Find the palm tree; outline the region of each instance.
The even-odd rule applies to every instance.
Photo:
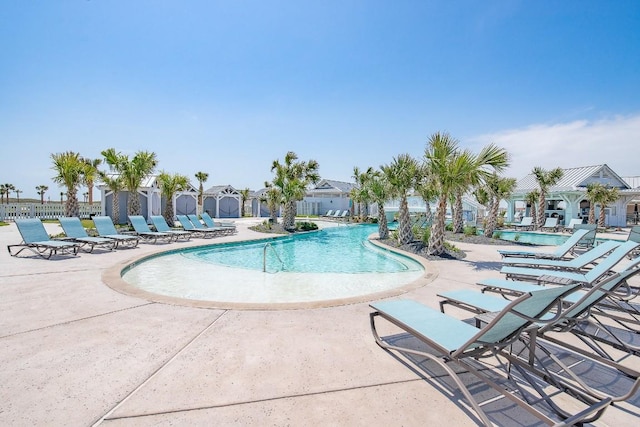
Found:
[[[416,191],[421,197],[425,203],[425,207],[426,223],[430,226],[433,222],[433,215],[431,209],[430,203],[438,197],[437,189],[432,179],[429,175],[426,167],[422,165],[419,176],[420,176],[419,182],[416,187]]]
[[[245,215],[245,205],[250,195],[250,191],[249,187],[244,189],[239,191],[239,192],[241,196],[241,204],[242,208],[241,215],[243,218]]]
[[[402,154],[394,158],[390,164],[381,166],[381,169],[391,189],[390,196],[400,200],[398,215],[398,244],[403,245],[412,241],[414,237],[410,221],[407,199],[411,190],[416,187],[417,181],[419,177],[419,166],[417,161],[408,154]]]
[[[431,227],[427,251],[431,255],[440,255],[444,253],[445,249],[444,243],[447,200],[450,195],[456,195],[463,188],[467,188],[469,180],[467,176],[470,171],[468,167],[474,163],[473,155],[469,150],[460,151],[458,147],[458,141],[446,133],[436,132],[430,136],[425,149],[425,173],[429,176],[438,196],[436,215]]]
[[[539,190],[535,189],[528,193],[524,197],[524,202],[531,206],[529,216],[533,217],[532,218],[532,224],[537,224],[537,210],[536,205],[538,202],[540,195]]]
[[[260,202],[265,202],[269,210],[270,216],[270,220],[273,224],[277,224],[278,210],[281,205],[282,201],[282,196],[279,189],[269,182],[265,182],[266,191],[264,196],[260,198]]]
[[[302,200],[309,184],[316,183],[319,179],[318,170],[319,166],[316,160],[302,161],[295,161],[299,158],[295,153],[290,151],[285,155],[284,164],[275,159],[270,170],[276,174],[273,180],[273,185],[279,189],[285,209],[284,213],[283,224],[285,230],[295,230],[296,201]]]
[[[605,187],[601,194],[600,200],[599,201],[601,205],[599,214],[598,227],[605,228],[606,226],[605,219],[606,221],[606,207],[610,204],[617,201],[619,197],[619,189],[615,187]]]
[[[373,168],[369,167],[365,172],[361,172],[357,166],[353,168],[353,176],[356,186],[350,190],[350,196],[354,204],[354,210],[357,203],[358,207],[358,214],[362,220],[368,216],[368,203],[371,201],[367,190],[363,184],[371,175],[373,172]]]
[[[586,185],[586,198],[590,203],[588,218],[588,224],[596,224],[595,213],[595,208],[597,203],[599,203],[605,188],[601,183],[597,182],[592,182]]]
[[[162,170],[158,177],[158,181],[161,193],[165,200],[165,204],[164,217],[167,223],[170,227],[174,227],[174,218],[175,214],[173,201],[175,194],[188,188],[189,180],[187,176],[179,174],[170,174]]]
[[[534,167],[532,172],[539,186],[539,198],[537,227],[539,228],[543,226],[545,221],[546,201],[546,195],[551,187],[558,183],[563,176],[564,172],[561,168],[556,168],[550,171],[545,170],[540,167]]]
[[[94,159],[84,158],[83,160],[85,163],[85,168],[83,174],[83,183],[87,186],[88,190],[88,201],[90,207],[93,203],[93,191],[95,180],[98,175],[98,166],[102,163],[102,159]]]
[[[4,190],[2,194],[6,194],[6,202],[8,205],[9,201],[10,192],[14,191],[15,189],[14,185],[9,183],[5,183],[7,184],[2,184],[0,187]],[[2,201],[1,199],[0,202]]]
[[[128,191],[127,206],[127,211],[128,215],[140,215],[141,208],[139,196],[137,192],[144,178],[152,174],[157,164],[156,154],[148,151],[138,151],[131,160],[128,156],[115,151],[115,149],[111,148],[100,153],[105,157],[106,163],[114,170],[120,174],[124,188]]]
[[[8,191],[6,187],[6,184],[0,184],[0,204],[4,203],[4,195],[8,193]],[[8,204],[8,201],[7,202]]]
[[[119,201],[119,193],[123,188],[123,183],[120,175],[110,175],[102,171],[98,171],[101,180],[104,184],[112,193],[112,219],[115,224],[120,224],[119,214],[120,210]]]
[[[44,185],[40,185],[35,187],[37,191],[37,194],[39,194],[41,199],[41,204],[44,204],[44,196],[45,192],[49,189],[48,186]]]
[[[392,193],[392,189],[387,181],[384,173],[380,171],[373,171],[370,167],[371,173],[367,175],[362,184],[368,195],[369,200],[378,205],[378,228],[379,238],[383,240],[388,238],[389,232],[386,215],[384,208],[384,203],[388,201]]]
[[[201,171],[195,174],[195,178],[197,179],[199,183],[198,196],[198,204],[201,208],[202,210],[203,202],[203,196],[204,192],[203,183],[207,181],[209,174]]]
[[[19,196],[23,191],[19,189],[15,189],[17,190],[14,190],[16,194],[17,202],[18,204],[20,201]]]
[[[77,192],[82,179],[82,175],[84,171],[84,163],[78,152],[66,151],[68,152],[52,154],[51,158],[54,164],[53,168],[57,174],[53,179],[56,183],[63,185],[67,188],[67,198],[65,206],[65,216],[70,217],[79,217],[79,206],[77,198]]]
[[[492,237],[496,226],[500,201],[509,197],[514,190],[517,184],[517,180],[513,178],[504,178],[495,173],[486,178],[484,188],[487,192],[490,200],[490,210],[486,226],[483,234],[488,237]]]

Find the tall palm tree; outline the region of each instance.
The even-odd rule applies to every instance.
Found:
[[[129,156],[116,152],[114,148],[109,148],[101,153],[104,157],[107,164],[121,175],[124,187],[128,191],[127,206],[128,215],[140,215],[141,208],[138,190],[144,178],[152,174],[157,164],[156,154],[148,151],[139,151],[129,160]]]
[[[388,201],[393,191],[388,182],[385,175],[382,171],[375,171],[371,169],[371,173],[367,175],[362,184],[368,195],[370,201],[377,204],[378,208],[378,228],[379,238],[382,240],[389,238],[389,232],[386,215],[384,208],[384,203]]]
[[[285,230],[295,230],[296,202],[303,199],[309,184],[316,183],[319,179],[318,170],[319,166],[316,160],[302,161],[297,161],[298,157],[295,153],[290,151],[285,155],[284,162],[280,163],[278,160],[274,160],[271,169],[275,174],[273,181],[273,185],[279,189],[285,209],[284,211],[283,226]]]
[[[203,198],[204,190],[203,186],[204,182],[206,182],[209,176],[209,174],[201,171],[195,174],[195,178],[197,179],[199,183],[198,196],[198,204],[201,208],[202,210],[203,202]]]
[[[67,198],[65,206],[65,216],[70,217],[79,217],[79,205],[77,197],[77,192],[82,180],[82,175],[84,171],[84,163],[79,153],[68,151],[63,153],[57,153],[50,155],[53,162],[53,168],[57,175],[53,178],[54,182],[63,185],[67,188]]]
[[[35,187],[37,191],[37,194],[39,194],[41,199],[41,204],[44,204],[44,196],[45,192],[49,189],[48,186],[44,185],[40,185]]]
[[[13,184],[7,183],[1,186],[4,190],[4,194],[6,194],[6,201],[7,205],[9,203],[9,199],[10,193],[11,192],[15,190],[15,186]],[[1,199],[0,201],[1,203]]]
[[[279,189],[269,182],[265,182],[266,191],[264,196],[260,198],[260,202],[266,203],[269,210],[270,216],[270,220],[273,224],[277,224],[278,210],[281,205],[282,201],[282,196]]]
[[[431,201],[437,199],[438,195],[437,188],[428,172],[428,171],[424,164],[420,167],[419,180],[415,190],[422,198],[425,204],[426,223],[430,226],[433,222],[433,214],[431,210]]]
[[[464,161],[470,163],[458,165],[464,170],[466,169],[466,183],[461,184],[455,193],[455,202],[453,212],[453,217],[454,233],[463,233],[463,204],[462,202],[463,194],[471,188],[477,187],[490,178],[493,173],[498,172],[502,172],[509,164],[509,157],[507,151],[493,144],[489,144],[482,149],[478,155],[463,156]]]
[[[486,178],[484,187],[489,195],[490,201],[490,210],[486,225],[484,235],[491,238],[496,227],[500,201],[509,197],[514,190],[517,184],[517,180],[513,178],[507,178],[499,176],[497,173],[495,173]]]
[[[19,196],[23,191],[19,189],[14,190],[15,194],[16,192],[17,203],[21,202],[20,201]]]
[[[532,218],[532,224],[537,224],[537,210],[536,205],[539,201],[540,193],[537,189],[535,189],[528,193],[524,197],[524,202],[531,206],[529,216],[533,217]]]
[[[162,170],[158,177],[158,181],[161,193],[165,200],[164,218],[170,227],[174,227],[174,219],[175,213],[173,200],[176,193],[180,191],[183,191],[189,187],[189,180],[187,176],[179,174],[170,174]]]
[[[560,168],[556,168],[548,171],[540,167],[534,167],[532,172],[538,184],[540,193],[539,198],[537,225],[538,228],[542,227],[545,222],[546,200],[546,196],[550,188],[559,182],[565,172]]]
[[[88,200],[89,206],[93,206],[93,190],[96,178],[98,177],[98,168],[102,162],[102,159],[94,159],[84,158],[85,168],[83,174],[83,184],[87,187],[88,191]]]
[[[602,228],[606,228],[606,210],[605,210],[608,205],[617,201],[619,197],[619,189],[615,187],[605,187],[601,194],[600,201],[600,210],[599,214],[598,227]]]
[[[112,219],[115,224],[119,224],[120,220],[119,215],[120,211],[119,196],[119,192],[124,188],[122,180],[120,175],[110,175],[102,171],[98,171],[101,180],[104,184],[112,193]]]
[[[5,184],[0,184],[0,204],[4,203],[4,196],[8,191],[5,186]]]
[[[431,227],[427,251],[431,255],[440,255],[444,253],[445,249],[444,243],[447,200],[450,195],[455,195],[463,188],[467,188],[468,182],[469,165],[474,162],[472,153],[468,150],[460,151],[458,147],[458,141],[446,133],[436,132],[430,136],[424,153],[426,171],[436,189],[438,196],[436,215]]]
[[[390,196],[399,200],[398,221],[398,243],[401,245],[411,242],[414,238],[410,220],[407,199],[411,190],[416,187],[417,181],[419,177],[419,166],[417,161],[408,154],[401,154],[394,158],[390,164],[381,166],[382,171],[391,191]]]
[[[245,188],[245,189],[239,191],[241,198],[241,205],[242,209],[241,212],[241,216],[244,217],[245,215],[245,205],[248,199],[249,199],[250,193],[251,192],[249,188]]]
[[[368,216],[368,203],[371,201],[367,190],[364,186],[364,181],[370,178],[374,168],[370,167],[365,171],[360,173],[360,169],[356,166],[353,170],[353,176],[356,186],[350,190],[350,196],[354,204],[354,210],[357,203],[358,209],[358,214],[362,220]]]
[[[598,182],[592,182],[586,185],[586,195],[585,197],[590,203],[588,218],[588,224],[596,224],[595,209],[596,205],[600,202],[603,193],[605,189],[604,185]]]

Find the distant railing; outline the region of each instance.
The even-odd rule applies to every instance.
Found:
[[[27,218],[56,219],[65,216],[65,205],[56,203],[47,203],[43,204],[35,203],[13,203],[9,204],[0,204],[0,221],[12,221],[18,218]],[[94,215],[101,215],[101,207],[100,203],[95,203],[91,205],[84,203],[80,203],[79,210],[80,214],[80,218],[89,218]]]

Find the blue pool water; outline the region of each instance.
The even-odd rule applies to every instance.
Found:
[[[421,264],[412,259],[378,247],[367,241],[368,236],[377,232],[377,225],[355,225],[328,228],[317,232],[279,238],[254,241],[213,245],[181,249],[145,259],[125,269],[122,275],[123,280],[135,287],[156,294],[192,300],[238,303],[291,303],[349,299],[400,288],[424,276],[424,270]],[[266,254],[266,273],[262,269]]]

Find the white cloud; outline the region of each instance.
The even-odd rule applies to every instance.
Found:
[[[512,129],[478,136],[467,141],[472,145],[480,147],[492,142],[507,150],[511,156],[511,167],[506,171],[506,175],[519,179],[529,174],[536,165],[546,169],[552,169],[556,167],[567,168],[607,164],[617,173],[622,176],[640,176],[640,114],[627,116],[619,116],[593,121],[583,120],[554,124],[538,124],[519,129]]]

